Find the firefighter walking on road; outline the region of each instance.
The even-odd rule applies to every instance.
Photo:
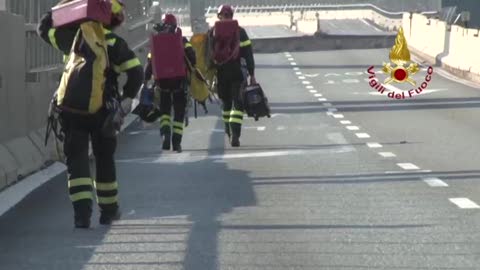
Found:
[[[160,91],[160,134],[163,140],[162,150],[174,150],[179,153],[183,151],[181,145],[184,129],[184,125],[187,103],[187,76],[155,79],[158,91]],[[187,66],[194,68],[196,64],[196,57],[195,52],[190,42],[184,37],[182,37],[184,54],[186,59],[181,59],[181,63],[175,63],[161,62],[169,66],[179,66],[181,65],[185,70]],[[160,34],[170,34],[181,33],[181,29],[177,25],[177,18],[172,14],[165,14],[162,19],[162,23],[155,26],[155,30]],[[145,69],[145,84],[154,77],[152,61],[156,61],[152,57],[152,53],[149,53],[147,63]],[[168,48],[171,44],[164,44],[164,48]],[[172,105],[173,107],[173,122],[172,119]],[[172,53],[178,50],[172,50]],[[191,63],[184,63],[186,61]],[[163,67],[158,68],[162,69]]]
[[[87,79],[83,78],[83,73],[78,75],[81,86],[68,84],[69,89],[61,91],[62,82],[57,93],[59,102],[54,102],[59,106],[62,129],[65,134],[64,149],[68,170],[68,181],[69,193],[74,209],[74,223],[77,228],[90,228],[95,187],[98,203],[101,211],[100,224],[107,225],[120,218],[120,214],[118,198],[118,188],[114,157],[117,144],[115,125],[117,130],[121,124],[118,119],[123,117],[131,111],[132,100],[137,94],[143,80],[143,71],[140,61],[122,38],[111,31],[124,22],[124,6],[121,0],[112,0],[112,17],[111,22],[108,26],[97,23],[85,23],[73,26],[54,28],[51,12],[47,13],[42,19],[37,30],[41,38],[52,46],[60,50],[67,56],[75,56],[71,50],[75,42],[76,49],[87,51],[82,55],[86,58],[91,57],[92,52],[102,53],[106,61],[106,70],[93,68],[93,72],[87,72]],[[89,166],[89,143],[91,139],[96,165],[96,178],[92,179]],[[118,90],[118,76],[124,71],[128,78],[121,95]],[[103,42],[106,50],[93,46],[89,47],[88,38],[96,37],[99,42]],[[101,79],[105,81],[98,87],[91,86]],[[87,42],[79,43],[77,40],[81,35]],[[93,57],[89,59],[95,64],[100,57]],[[68,65],[73,66],[78,62],[69,61]],[[63,80],[69,70],[65,68]],[[60,4],[70,2],[67,0],[62,0]],[[105,35],[99,35],[103,29]],[[84,66],[89,64],[88,60]]]
[[[240,147],[240,141],[241,131],[244,115],[244,109],[241,90],[245,85],[248,80],[243,73],[242,68],[242,62],[244,62],[250,78],[250,84],[256,84],[255,73],[255,63],[253,54],[252,43],[247,34],[244,28],[240,27],[236,21],[233,21],[234,12],[231,6],[227,5],[220,6],[217,14],[219,21],[214,28],[209,31],[209,36],[213,40],[211,49],[215,63],[217,67],[218,94],[223,104],[223,118],[225,125],[225,131],[229,138],[232,147]]]

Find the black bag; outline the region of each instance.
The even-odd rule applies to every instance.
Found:
[[[270,118],[270,110],[267,97],[265,95],[263,90],[259,84],[252,85],[248,86],[244,89],[243,100],[246,112],[249,117],[254,117],[257,122],[259,118],[266,117]]]
[[[140,101],[138,105],[132,112],[132,113],[137,115],[144,121],[148,123],[152,123],[156,121],[160,117],[160,113],[159,109],[155,105],[155,91],[154,87],[146,84],[142,88],[140,95]]]

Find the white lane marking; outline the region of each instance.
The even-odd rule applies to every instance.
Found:
[[[339,110],[335,108],[328,108],[328,111],[331,112],[336,112]]]
[[[344,125],[348,125],[351,124],[351,121],[347,120],[341,120],[340,123]]]
[[[438,178],[434,177],[430,177],[426,178],[421,179],[429,185],[429,186],[434,187],[448,187],[448,184]]]
[[[370,135],[366,133],[358,133],[354,134],[359,138],[363,138],[361,139],[366,138],[370,138]]]
[[[377,32],[381,32],[383,31],[377,28],[377,27],[373,25],[368,23],[365,19],[361,19],[362,22],[372,28],[374,28]]]
[[[369,143],[367,143],[367,146],[370,148],[380,148],[384,147],[379,143],[373,142]]]
[[[319,98],[318,101],[323,102],[323,101],[327,101],[327,99],[325,98]]]
[[[305,80],[307,78],[303,76],[299,76],[298,79],[303,80]]]
[[[129,216],[131,216],[135,214],[137,212],[133,209],[126,214]]]
[[[397,167],[398,166],[401,168],[405,170],[417,170],[421,169],[417,166],[411,163],[397,163]]]
[[[286,130],[286,127],[284,126],[279,126],[275,129],[278,131]]]
[[[335,84],[335,81],[330,80],[324,83],[325,84]]]
[[[296,75],[302,75],[302,72],[296,72]]]
[[[308,89],[313,89],[315,87],[313,86],[309,85],[305,87]]]
[[[356,79],[345,79],[343,80],[342,81],[342,82],[347,84],[360,83],[360,80]]]
[[[298,64],[294,62],[291,62],[290,65],[295,66]]]
[[[297,67],[294,67],[293,70],[295,71],[299,71],[301,69]]]
[[[378,154],[383,157],[386,158],[396,157],[396,155],[394,153],[390,152],[379,152]]]
[[[406,172],[404,171],[386,171],[383,173],[388,174],[403,174]],[[418,173],[430,173],[433,171],[429,170],[416,170],[413,172]]]
[[[266,129],[266,127],[264,126],[260,127],[257,127],[257,131],[265,131]]]
[[[362,72],[345,72],[345,75],[350,76],[362,76],[366,73]],[[368,82],[371,80],[367,79],[365,80]]]
[[[322,97],[323,95],[318,93],[313,96],[317,97]]]
[[[308,81],[303,81],[301,82],[305,85],[307,85],[312,84]]]
[[[312,78],[317,77],[320,75],[318,74],[305,74],[305,76]]]
[[[293,57],[289,57],[288,60],[290,61],[294,61],[294,58]]]
[[[460,208],[463,209],[475,209],[480,208],[480,206],[471,200],[467,198],[449,198],[449,200]]]
[[[310,93],[317,93],[317,90],[309,90]]]
[[[4,190],[0,194],[0,216],[1,216],[17,204],[24,198],[33,191],[45,183],[53,179],[66,171],[66,165],[56,162],[45,169],[34,174],[11,186]]]
[[[344,117],[344,115],[342,114],[333,114],[333,117],[337,119],[343,119]]]
[[[360,129],[358,126],[348,126],[346,127],[348,130],[355,131],[356,131]]]
[[[334,76],[338,76],[337,77],[342,75],[335,73],[328,73],[323,76],[325,77]]]

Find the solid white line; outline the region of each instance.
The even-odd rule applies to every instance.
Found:
[[[317,97],[322,97],[323,95],[318,93],[313,96]]]
[[[394,153],[390,152],[379,152],[378,154],[383,157],[385,158],[396,157],[396,155]]]
[[[1,216],[18,203],[35,189],[66,171],[66,165],[56,162],[47,168],[32,175],[24,179],[10,187],[6,189],[0,193],[0,216]]]
[[[310,93],[317,93],[317,90],[309,90]]]
[[[351,124],[351,121],[347,120],[341,120],[340,123],[344,125],[348,125]]]
[[[405,170],[416,170],[420,169],[419,167],[411,163],[397,163],[397,167],[398,166]]]
[[[359,138],[370,138],[370,135],[366,133],[356,133],[355,135]]]
[[[449,200],[460,208],[463,209],[475,209],[480,208],[480,206],[471,200],[467,198],[450,198]]]
[[[374,142],[370,143],[367,143],[367,146],[370,148],[382,148],[383,146],[381,144]]]
[[[374,28],[377,32],[382,32],[382,30],[377,28],[377,27],[368,23],[365,19],[361,19],[361,21],[370,27]]]
[[[356,131],[360,129],[358,126],[348,126],[346,127],[348,130],[355,131]]]
[[[428,177],[430,178],[423,178],[423,181],[427,183],[429,186],[434,187],[448,187],[448,184],[438,178],[432,177]]]
[[[322,101],[327,101],[327,99],[325,98],[319,98],[318,101],[324,102]]]
[[[308,81],[302,81],[303,84],[307,85],[312,84]]]

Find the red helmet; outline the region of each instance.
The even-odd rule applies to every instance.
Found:
[[[233,17],[234,13],[232,6],[228,5],[222,5],[218,8],[217,15],[227,15],[229,17]]]
[[[177,26],[177,21],[176,17],[172,14],[171,13],[167,13],[162,16],[162,20],[163,24],[165,24],[173,26]]]

